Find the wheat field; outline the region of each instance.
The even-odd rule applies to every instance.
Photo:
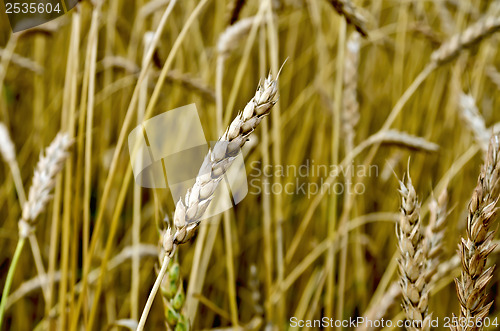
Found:
[[[4,3],[0,4],[0,185],[0,330],[9,330],[341,330],[496,330],[500,322],[499,282],[496,209],[500,193],[500,32],[500,4],[496,1],[438,0],[258,0],[142,0],[120,1],[85,0],[58,19],[12,34]],[[131,141],[133,132],[146,136],[144,145],[150,152],[160,145],[177,152],[155,160],[160,169],[149,186],[137,179],[136,166],[143,166]],[[153,137],[146,125],[179,113],[194,119],[158,125]],[[236,167],[241,167],[234,184],[230,178]]]

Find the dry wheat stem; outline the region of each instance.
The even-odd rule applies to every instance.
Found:
[[[175,233],[170,227],[163,232],[162,244],[165,256],[162,266],[154,286],[151,291],[140,319],[137,331],[143,330],[151,306],[166,270],[166,265],[178,245],[188,242],[195,232],[203,216],[214,196],[215,190],[248,138],[264,117],[268,115],[271,109],[277,101],[276,97],[278,89],[276,80],[270,74],[259,86],[254,96],[232,122],[223,135],[208,152],[201,166],[194,185],[187,192],[184,199],[179,199],[174,215],[174,223]]]
[[[361,143],[356,147],[363,145],[372,145],[377,143],[384,144],[391,144],[399,146],[408,148],[414,150],[428,152],[435,152],[439,150],[439,145],[428,141],[424,138],[408,134],[408,133],[396,130],[390,130],[382,131],[371,136],[366,140]]]
[[[494,135],[491,139],[485,164],[482,167],[477,184],[468,207],[467,226],[467,236],[461,240],[458,251],[462,264],[461,278],[455,280],[457,293],[461,307],[460,317],[473,322],[471,327],[467,322],[465,327],[460,324],[451,329],[458,330],[478,330],[483,329],[476,325],[476,321],[481,321],[486,317],[493,302],[487,303],[487,297],[486,288],[493,275],[494,266],[486,267],[487,258],[496,246],[491,242],[497,228],[491,226],[495,218],[497,210],[497,204],[500,188],[500,136]]]
[[[428,314],[428,286],[426,280],[425,268],[426,264],[426,256],[424,250],[420,216],[420,205],[416,193],[409,176],[406,185],[400,180],[400,193],[402,198],[401,215],[399,222],[396,227],[400,257],[398,261],[400,276],[400,284],[402,292],[402,305],[406,314],[406,318],[412,322],[412,326],[406,328],[409,330],[430,330],[430,324],[431,314]]]
[[[366,25],[366,20],[364,16],[360,14],[359,9],[355,6],[351,0],[330,0],[329,2],[340,15],[344,16],[347,22],[355,27],[355,29],[364,37],[368,36]]]

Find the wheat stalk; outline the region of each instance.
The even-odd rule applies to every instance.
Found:
[[[184,199],[178,199],[174,216],[174,231],[169,227],[163,233],[162,244],[165,255],[160,271],[151,291],[140,319],[137,331],[143,330],[151,306],[168,266],[171,257],[175,252],[177,246],[186,243],[194,234],[203,216],[214,196],[215,190],[248,138],[264,117],[268,115],[271,109],[277,101],[276,97],[278,89],[277,84],[279,73],[275,79],[270,75],[260,84],[254,96],[232,122],[223,135],[208,152],[201,166],[194,185],[187,192]]]
[[[340,15],[344,16],[347,22],[355,27],[355,29],[364,37],[368,36],[366,25],[366,20],[364,16],[359,13],[359,9],[354,5],[352,1],[348,0],[329,0],[329,2]]]
[[[492,229],[491,224],[495,218],[497,210],[496,206],[498,199],[500,188],[499,182],[500,178],[500,136],[495,135],[491,138],[486,160],[482,168],[468,208],[467,225],[467,237],[462,239],[458,250],[462,265],[461,277],[455,280],[457,293],[461,307],[460,317],[464,318],[466,322],[473,321],[470,327],[468,322],[464,327],[460,323],[451,329],[456,330],[482,330],[476,323],[483,320],[488,314],[493,301],[487,303],[486,287],[493,276],[494,266],[486,268],[486,259],[496,246],[491,241],[497,229]]]
[[[464,31],[455,35],[447,41],[441,45],[441,47],[434,51],[431,56],[431,61],[438,65],[440,65],[452,60],[464,49],[469,48],[478,43],[483,39],[500,30],[500,17],[495,17],[492,16],[483,18],[469,27]]]
[[[420,205],[409,175],[406,185],[400,180],[400,193],[402,198],[401,215],[399,222],[396,227],[399,249],[401,254],[398,261],[400,276],[400,284],[402,292],[402,304],[407,318],[412,324],[407,330],[429,330],[431,316],[428,312],[428,288],[425,271],[426,261],[421,227],[420,212]]]

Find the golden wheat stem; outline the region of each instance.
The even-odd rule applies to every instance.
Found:
[[[6,281],[2,292],[2,296],[0,304],[0,329],[1,329],[4,317],[7,300],[10,290],[14,276],[15,271],[25,242],[26,237],[20,237],[17,244],[13,257],[11,264],[8,271]]]
[[[143,331],[150,310],[157,292],[160,286],[170,261],[170,256],[174,256],[172,255],[175,254],[176,247],[173,247],[170,254],[166,254],[162,262],[162,265],[157,277],[148,297],[147,301],[140,318],[136,331]]]

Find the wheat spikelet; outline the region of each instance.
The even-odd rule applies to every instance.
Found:
[[[431,281],[432,277],[437,273],[440,260],[446,223],[446,217],[448,216],[447,207],[448,196],[446,188],[440,195],[437,200],[434,197],[429,204],[429,210],[430,216],[429,223],[425,230],[424,241],[423,247],[426,260],[425,275],[426,273],[426,282],[432,286]]]
[[[68,134],[64,133],[59,133],[48,147],[46,148],[45,155],[41,154],[34,173],[32,182],[26,203],[23,205],[22,218],[19,223],[20,233],[21,237],[27,237],[33,229],[36,224],[35,222],[37,217],[45,208],[48,202],[51,198],[50,194],[55,184],[56,175],[60,172],[63,166],[64,162],[68,156],[68,150],[72,143]]]
[[[429,224],[426,228],[423,239],[423,251],[426,261],[424,273],[425,273],[425,279],[428,285],[429,292],[436,280],[457,267],[459,263],[458,256],[443,263],[439,262],[443,243],[442,240],[444,236],[445,222],[447,215],[447,202],[448,198],[447,191],[444,189],[438,199],[432,199],[429,205],[430,218]],[[389,310],[395,303],[398,298],[401,294],[401,288],[398,281],[394,281],[388,288],[379,301],[371,306],[364,315],[365,320],[371,320],[369,321],[379,320],[385,317]],[[362,327],[358,327],[357,330],[375,330],[365,323]]]
[[[461,111],[460,114],[464,122],[469,128],[472,132],[476,141],[480,146],[484,153],[486,153],[488,148],[488,144],[490,137],[483,118],[479,112],[476,106],[474,98],[470,94],[461,93],[459,103]]]
[[[352,150],[354,144],[355,132],[355,128],[360,119],[359,110],[359,106],[357,98],[357,84],[360,46],[359,33],[353,32],[349,38],[347,45],[347,49],[344,66],[344,87],[342,100],[343,104],[342,120],[343,122],[343,130],[346,136],[345,138],[346,150]]]
[[[163,248],[167,255],[171,253],[176,245],[187,242],[193,234],[203,215],[213,198],[214,193],[219,183],[250,135],[269,112],[276,102],[275,98],[277,93],[277,81],[270,75],[259,86],[254,96],[232,122],[221,138],[217,141],[212,150],[208,152],[201,167],[193,187],[189,189],[184,198],[178,201],[174,215],[175,234],[169,227],[163,234]]]
[[[13,143],[10,137],[7,127],[2,123],[0,123],[0,153],[5,161],[6,162],[10,164],[11,162],[15,161],[15,148]]]
[[[355,28],[364,38],[368,35],[366,27],[366,20],[364,16],[359,13],[359,9],[349,0],[330,0],[329,2],[340,15],[344,16],[347,22],[355,27]]]
[[[454,326],[454,330],[477,330],[482,329],[476,325],[476,321],[481,321],[486,317],[493,302],[486,303],[486,287],[493,276],[494,266],[486,268],[487,257],[495,248],[492,239],[496,231],[491,225],[495,218],[497,210],[496,206],[498,199],[500,188],[499,182],[500,178],[500,136],[496,135],[491,138],[486,161],[481,170],[477,184],[468,207],[467,226],[467,237],[462,239],[458,250],[462,265],[461,277],[455,280],[457,293],[461,307],[460,317],[464,318],[466,322],[473,321],[470,327],[467,322],[465,327],[458,325]]]
[[[400,193],[402,198],[401,215],[399,222],[396,227],[396,229],[401,256],[398,260],[400,276],[400,284],[402,292],[402,303],[407,319],[411,322],[412,326],[406,328],[409,330],[429,330],[431,317],[428,313],[428,286],[426,281],[425,268],[426,262],[421,227],[420,214],[420,207],[415,190],[412,184],[411,179],[408,174],[408,179],[406,185],[400,180]]]
[[[494,17],[490,16],[482,19],[469,27],[464,31],[451,37],[448,41],[442,44],[440,48],[433,52],[431,56],[431,61],[438,65],[440,65],[452,60],[459,54],[461,50],[468,48],[494,33],[500,29],[500,17]]]

